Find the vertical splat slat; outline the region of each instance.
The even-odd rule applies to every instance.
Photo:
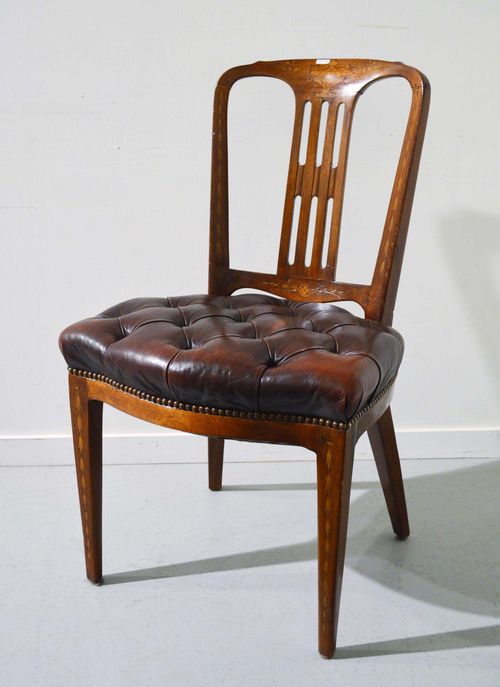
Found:
[[[302,182],[301,194],[302,198],[294,263],[298,269],[303,269],[305,258],[310,218],[311,205],[316,165],[316,159],[322,100],[315,98],[312,102],[310,126],[307,149],[307,153]],[[304,131],[302,135],[307,135]]]
[[[344,115],[342,126],[340,144],[338,162],[336,170],[333,195],[334,201],[328,251],[327,256],[328,277],[334,279],[335,277],[340,237],[341,222],[345,185],[349,144],[352,125],[352,120],[356,98],[352,98],[345,102]]]
[[[295,113],[290,158],[282,225],[278,264],[279,271],[286,271],[288,266],[295,200],[297,179],[299,171],[299,155],[302,135],[302,131],[304,116],[304,109],[307,101],[296,95],[295,108]]]
[[[330,101],[329,105],[326,129],[320,171],[318,193],[318,200],[317,213],[315,225],[311,264],[308,272],[309,276],[320,276],[322,269],[321,262],[325,237],[325,225],[330,186],[330,181],[334,175],[332,168],[333,149],[338,109],[338,104],[334,101]]]

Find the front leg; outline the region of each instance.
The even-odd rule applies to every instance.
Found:
[[[331,439],[324,440],[316,451],[317,457],[318,546],[319,631],[319,653],[326,658],[332,658],[335,650],[341,590],[346,544],[349,504],[354,452],[354,441],[351,431],[333,430]]]

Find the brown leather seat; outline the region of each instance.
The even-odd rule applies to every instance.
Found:
[[[155,397],[191,404],[256,413],[267,413],[317,417],[346,423],[395,378],[403,353],[403,339],[394,329],[376,322],[356,317],[344,309],[329,303],[298,302],[259,294],[245,294],[233,296],[194,295],[174,298],[141,298],[125,301],[96,316],[71,325],[61,334],[60,345],[69,367],[104,375],[119,383]]]

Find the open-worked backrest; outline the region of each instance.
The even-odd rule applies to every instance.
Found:
[[[369,60],[332,60],[293,60],[255,63],[230,69],[221,76],[215,92],[213,128],[210,263],[209,288],[212,294],[228,295],[238,289],[251,287],[296,300],[331,301],[355,301],[363,307],[367,318],[391,323],[429,106],[430,88],[427,79],[417,70],[401,63]],[[278,261],[276,275],[231,269],[229,261],[228,208],[227,112],[230,89],[237,80],[252,76],[279,78],[289,84],[295,94],[295,114]],[[371,285],[349,284],[335,281],[350,134],[356,102],[367,87],[378,80],[395,76],[406,78],[412,89],[412,99],[408,121]],[[305,264],[309,232],[313,232],[311,257]],[[301,147],[306,150],[304,161],[298,157]]]

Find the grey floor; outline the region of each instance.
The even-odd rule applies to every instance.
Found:
[[[499,609],[498,484],[500,461],[483,460],[421,460],[403,461],[413,536],[403,543],[394,539],[372,461],[356,460],[342,600],[337,660],[325,661],[316,653],[315,472],[312,460],[285,463],[228,463],[225,469],[225,490],[216,494],[206,490],[206,464],[118,465],[105,467],[104,586],[97,587],[85,582],[74,472],[71,467],[6,468],[0,469],[0,511],[1,517],[0,686],[89,687],[247,685],[319,686],[500,686],[499,630],[494,628]]]

